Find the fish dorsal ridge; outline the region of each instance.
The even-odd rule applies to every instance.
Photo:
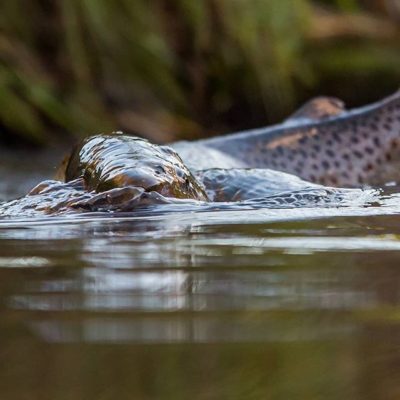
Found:
[[[345,112],[346,111],[344,102],[338,98],[332,97],[317,97],[307,102],[285,120],[285,123],[292,123],[299,120],[309,120],[318,121],[337,116]]]

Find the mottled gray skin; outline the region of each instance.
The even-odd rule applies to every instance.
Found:
[[[314,100],[307,104],[283,124],[275,126],[242,132],[195,142],[179,142],[172,145],[190,169],[218,168],[268,168],[293,174],[311,182],[332,186],[351,187],[363,185],[381,185],[390,181],[399,181],[400,151],[400,90],[393,95],[371,105],[349,111],[344,110],[340,101],[336,99],[322,98]]]

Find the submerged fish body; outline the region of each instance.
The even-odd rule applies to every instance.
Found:
[[[235,164],[242,168],[268,168],[292,174],[308,181],[325,185],[348,187],[364,185],[373,185],[378,186],[392,180],[397,181],[399,177],[400,157],[400,90],[393,95],[371,105],[349,111],[345,110],[340,100],[329,98],[319,98],[312,100],[281,125],[241,132],[195,142],[179,142],[173,145],[189,168],[200,169],[205,167],[230,168]]]
[[[0,215],[47,214],[56,214],[80,211],[130,211],[139,207],[157,204],[186,204],[196,202],[204,204],[231,204],[239,202],[251,207],[274,207],[335,206],[354,201],[357,197],[370,198],[361,196],[361,189],[336,189],[332,187],[351,187],[367,185],[381,185],[388,181],[398,180],[400,161],[400,91],[380,102],[356,110],[346,111],[339,100],[331,98],[320,98],[312,100],[281,125],[192,142],[177,142],[167,146],[157,146],[144,139],[122,134],[100,135],[85,139],[73,152],[63,167],[62,175],[65,182],[47,181],[40,184],[22,199],[7,203],[0,207]]]

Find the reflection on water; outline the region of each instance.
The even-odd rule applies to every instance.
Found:
[[[337,209],[330,218],[324,213],[306,218],[304,212],[293,215],[255,211],[202,213],[175,213],[157,216],[111,218],[103,216],[41,220],[29,222],[9,221],[0,224],[0,340],[1,344],[0,391],[9,399],[32,398],[66,399],[125,398],[267,399],[284,398],[355,398],[383,399],[398,398],[400,387],[400,342],[399,338],[400,280],[400,217],[395,215],[350,215]]]
[[[350,204],[345,207],[192,212],[171,207],[168,213],[115,214],[94,214],[25,220],[5,220],[0,222],[0,398],[9,400],[30,399],[223,399],[397,399],[400,395],[400,215],[397,195],[379,197],[379,204]]]

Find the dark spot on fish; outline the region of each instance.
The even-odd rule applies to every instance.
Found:
[[[304,136],[300,138],[299,142],[300,144],[304,144],[308,141],[308,137],[306,136]]]
[[[374,149],[368,146],[365,147],[365,152],[371,155],[372,154],[374,153]]]
[[[339,132],[333,132],[332,137],[333,135],[334,140],[339,143],[341,143],[342,140],[341,139],[338,133]]]
[[[331,149],[327,149],[325,152],[328,156],[333,158],[335,155],[335,154]]]
[[[309,176],[310,181],[315,182],[316,180],[316,176],[312,174]]]
[[[396,149],[398,147],[398,143],[396,139],[392,139],[390,143],[392,148],[392,149]]]
[[[365,168],[366,171],[369,171],[373,170],[373,165],[370,163],[368,163]]]
[[[390,124],[386,123],[383,124],[384,129],[388,130],[389,131],[390,131],[392,127],[391,126]]]
[[[357,144],[359,143],[359,138],[357,136],[353,136],[350,138],[352,143]]]
[[[318,170],[319,168],[319,166],[315,163],[312,164],[312,169],[314,170]]]
[[[328,161],[324,160],[322,161],[322,165],[325,169],[329,169],[330,167],[330,165]]]
[[[326,142],[326,143],[328,146],[332,146],[333,144],[332,140],[328,139]]]
[[[315,144],[312,146],[314,150],[318,152],[321,151],[321,146],[317,144]]]
[[[305,158],[307,157],[307,154],[305,150],[301,149],[300,150],[299,148],[298,153]]]
[[[355,157],[356,155],[356,157],[361,159],[362,157],[363,159],[363,154],[359,151],[358,150],[354,150],[353,153]]]
[[[373,141],[376,146],[380,146],[381,144],[379,137],[375,137],[374,136]]]
[[[350,159],[350,155],[348,153],[344,153],[346,154],[342,154],[344,155],[342,156],[344,160],[349,161]]]
[[[341,167],[340,166],[340,162],[337,160],[334,161],[334,166],[337,168]]]
[[[387,161],[391,161],[392,157],[390,153],[388,153],[390,152],[386,153],[385,157]]]
[[[363,179],[362,175],[358,175],[357,178],[358,183],[363,183]]]
[[[378,127],[375,123],[371,123],[370,126],[370,128],[376,131],[378,131]]]

